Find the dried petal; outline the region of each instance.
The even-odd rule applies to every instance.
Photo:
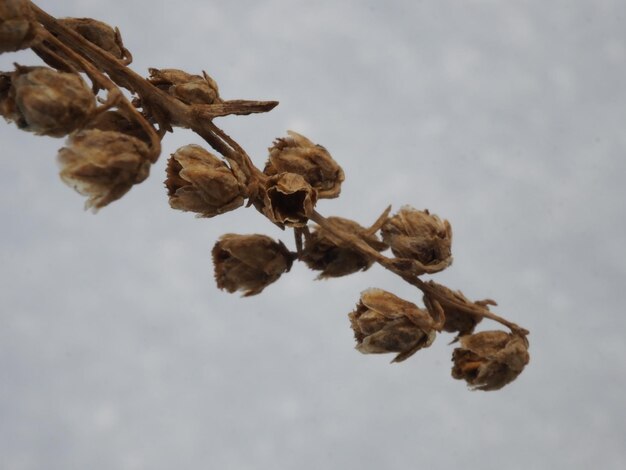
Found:
[[[203,76],[189,74],[181,70],[175,69],[159,69],[149,68],[150,75],[149,82],[173,96],[188,104],[212,104],[220,101],[217,83],[203,71]]]
[[[310,269],[322,271],[318,278],[338,277],[351,274],[363,270],[367,270],[373,263],[371,258],[351,248],[321,227],[316,227],[312,233],[305,240],[305,245],[301,259]],[[378,251],[382,251],[388,247],[379,240],[376,235],[367,233],[366,229],[351,220],[339,217],[329,217],[327,221],[346,232],[360,235],[366,243]]]
[[[140,140],[131,136],[118,132],[91,129],[77,132],[69,136],[66,146],[59,151],[60,176],[64,182],[75,189],[80,193],[88,197],[86,208],[98,209],[121,197],[130,190],[132,186],[145,180],[149,173],[150,164],[148,157],[150,152],[148,146]]]
[[[419,308],[414,304],[381,289],[372,288],[363,292],[355,310],[349,314],[350,321],[357,343],[356,349],[365,354],[392,353],[398,353],[392,362],[400,362],[408,358],[420,349],[430,346],[435,339],[436,333],[433,320],[426,311]]]
[[[269,150],[269,157],[263,172],[270,176],[285,172],[300,174],[318,193],[318,198],[337,198],[341,189],[341,184],[344,180],[344,173],[342,169],[332,158],[326,149],[320,145],[315,144],[305,137],[293,131],[288,131],[289,137],[277,139]]]
[[[0,3],[0,53],[16,51],[30,47],[36,36],[38,26],[34,19],[28,0],[3,0]]]
[[[306,225],[308,218],[312,215],[317,198],[316,191],[306,182],[302,176],[291,173],[282,173],[268,178],[265,185],[262,212],[271,220],[277,224],[282,226],[299,227]]]
[[[10,75],[11,84],[8,92],[0,93],[0,112],[7,120],[15,122],[21,129],[43,135],[61,137],[81,127],[95,109],[95,97],[90,89],[78,74],[61,72],[45,67],[18,67],[16,71]]]
[[[170,206],[175,209],[196,212],[199,217],[212,217],[237,208],[243,205],[245,188],[241,185],[229,167],[221,160],[198,145],[188,145],[178,149],[168,161],[166,185],[168,192]]]
[[[478,333],[461,337],[460,341],[461,347],[454,350],[452,358],[454,365],[452,369],[452,376],[457,379],[464,379],[472,389],[486,391],[497,390],[511,382],[522,372],[525,366],[529,361],[528,342],[525,337],[501,331],[485,331]]]
[[[265,287],[279,279],[282,274],[290,270],[293,259],[289,251],[282,242],[276,242],[272,238],[259,234],[248,235],[226,234],[221,237],[215,245],[212,252],[216,280],[218,288],[227,290],[228,292],[243,291],[246,297],[260,293]]]
[[[425,268],[424,272],[433,273],[444,269],[452,263],[451,251],[452,231],[448,221],[439,219],[436,215],[431,214],[428,210],[421,211],[405,206],[395,215],[387,220],[382,227],[381,231],[384,242],[390,246],[395,256],[416,261]]]

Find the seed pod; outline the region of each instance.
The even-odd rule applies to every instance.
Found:
[[[344,180],[344,173],[342,169],[333,159],[326,149],[320,145],[315,144],[305,137],[293,131],[288,131],[288,137],[276,139],[273,146],[269,148],[269,157],[263,172],[270,176],[285,172],[300,174],[318,193],[318,198],[338,198],[341,188],[341,184]]]
[[[63,18],[58,21],[65,26],[73,30],[98,47],[114,56],[116,58],[121,60],[128,56],[128,51],[125,49],[118,29],[114,28],[103,22],[90,18]]]
[[[0,72],[0,113],[3,117],[10,116],[15,114],[15,105],[14,100],[10,99],[9,94],[11,89],[12,79],[11,80],[12,74],[11,72]]]
[[[220,101],[217,83],[203,71],[203,76],[189,74],[181,70],[175,69],[163,69],[149,68],[150,76],[148,81],[159,88],[187,104],[212,104]]]
[[[36,36],[38,25],[35,21],[28,0],[3,0],[0,4],[0,53],[16,51],[30,47]]]
[[[398,353],[392,362],[400,362],[408,358],[420,349],[430,346],[436,337],[436,333],[433,320],[426,311],[419,308],[414,304],[381,289],[371,288],[362,293],[355,311],[351,312],[349,316],[357,344],[356,349],[365,354]]]
[[[405,206],[395,215],[387,220],[382,227],[381,231],[384,242],[388,244],[396,257],[415,260],[425,267],[425,272],[431,273],[441,271],[452,263],[451,251],[452,231],[448,221],[439,219],[436,215],[431,214],[428,210],[421,211]]]
[[[229,167],[221,160],[198,145],[188,145],[178,149],[167,162],[167,178],[165,182],[168,192],[170,206],[175,209],[196,212],[201,217],[212,217],[237,208],[243,205],[245,188],[241,185]]]
[[[512,334],[501,331],[486,331],[461,337],[460,341],[461,347],[454,350],[452,358],[454,365],[452,369],[452,376],[456,379],[464,379],[472,389],[486,391],[497,390],[511,382],[522,372],[525,366],[529,361],[528,342],[525,337]]]
[[[316,191],[306,182],[302,176],[291,173],[281,173],[267,179],[264,190],[264,194],[262,211],[269,219],[280,226],[301,227],[306,225],[309,217],[312,215],[317,198]]]
[[[120,132],[129,135],[149,144],[150,144],[150,137],[137,120],[129,117],[127,113],[117,109],[99,113],[84,125],[83,129],[97,129],[103,131],[111,131]]]
[[[226,234],[219,239],[212,250],[212,254],[216,280],[218,288],[227,290],[228,292],[243,291],[245,296],[251,296],[260,293],[265,287],[279,279],[282,274],[290,270],[293,259],[289,251],[282,242],[276,242],[272,238],[259,234],[248,235]]]
[[[348,275],[362,270],[366,270],[374,263],[371,259],[360,252],[352,249],[323,228],[318,226],[305,240],[305,244],[301,260],[305,262],[310,269],[322,271],[318,279]],[[366,229],[351,220],[339,217],[328,217],[327,221],[348,233],[359,234],[364,241],[377,251],[382,251],[388,247],[379,240],[376,235],[367,233]]]
[[[442,330],[453,333],[457,333],[458,337],[467,335],[473,332],[477,324],[481,322],[482,317],[471,313],[449,304],[437,300],[426,293],[423,298],[424,303],[431,313],[435,308],[435,303],[439,304],[443,310],[445,317],[445,321]],[[461,291],[454,291],[433,281],[428,281],[429,285],[437,288],[440,294],[444,294],[448,299],[455,302],[466,306],[470,308],[478,306],[488,310],[488,305],[497,305],[493,300],[487,299],[473,302],[466,298]]]
[[[0,112],[9,121],[14,121],[19,128],[41,135],[56,137],[62,137],[81,127],[95,109],[95,97],[89,87],[78,74],[61,72],[45,67],[17,67],[16,71],[10,75],[11,86],[0,104]]]
[[[77,132],[70,135],[64,148],[60,149],[58,158],[61,169],[60,176],[65,183],[80,193],[88,197],[85,207],[97,210],[122,197],[132,186],[145,180],[149,173],[150,163],[148,159],[150,152],[148,146],[140,140],[131,136],[118,132],[91,129]]]

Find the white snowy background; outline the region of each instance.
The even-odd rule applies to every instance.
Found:
[[[56,16],[94,17],[119,27],[134,58],[133,69],[146,76],[148,67],[173,67],[196,73],[205,70],[219,82],[224,99],[277,99],[281,104],[269,114],[218,120],[262,166],[271,141],[292,129],[327,147],[347,173],[341,198],[319,202],[321,213],[351,217],[367,226],[387,205],[426,208],[452,222],[455,265],[434,278],[474,298],[494,297],[502,314],[530,329],[531,363],[517,381],[497,393],[472,392],[450,377],[451,336],[445,335],[403,364],[390,365],[391,356],[364,356],[356,352],[347,316],[366,287],[377,286],[419,303],[419,293],[380,268],[329,282],[314,281],[315,274],[299,264],[259,296],[245,299],[215,289],[209,250],[222,233],[264,233],[294,242],[250,208],[207,220],[169,209],[163,184],[166,156],[182,145],[202,142],[189,131],[178,130],[165,138],[163,155],[148,180],[96,215],[83,211],[83,198],[59,181],[55,154],[64,141],[20,132],[11,123],[0,125],[0,470],[331,469],[623,469],[626,465],[626,294],[626,220],[623,207],[626,190],[626,3],[622,0],[554,0],[295,1],[40,0],[40,6]],[[0,70],[37,62],[29,52],[0,55]]]

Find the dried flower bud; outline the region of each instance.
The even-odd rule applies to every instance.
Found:
[[[421,211],[405,206],[395,215],[387,220],[382,227],[381,231],[384,242],[390,246],[395,256],[417,261],[425,268],[425,272],[431,273],[441,271],[452,263],[451,251],[452,231],[448,221],[439,219],[436,215],[430,214],[428,210]]]
[[[472,333],[477,325],[484,318],[445,302],[436,300],[426,293],[423,298],[425,304],[429,311],[433,311],[435,307],[433,303],[438,303],[444,311],[445,319],[443,330],[449,332],[458,334],[458,336],[464,336]],[[473,302],[466,298],[461,291],[454,291],[433,281],[428,281],[428,285],[437,289],[440,294],[444,295],[449,300],[471,308],[479,307],[488,310],[488,305],[496,305],[495,301],[488,299]]]
[[[316,192],[305,180],[302,176],[291,173],[282,173],[271,177],[267,180],[264,188],[263,213],[272,221],[281,226],[300,227],[306,225],[308,218],[312,215],[317,198]]]
[[[355,311],[351,312],[349,316],[357,344],[356,349],[365,354],[392,353],[399,353],[392,362],[400,362],[408,358],[420,349],[430,346],[435,339],[436,333],[433,320],[426,311],[419,308],[414,304],[381,289],[371,288],[362,293]]]
[[[46,135],[54,137],[61,137],[81,127],[95,108],[95,97],[89,87],[78,74],[61,72],[45,67],[19,67],[11,76],[11,85],[7,93],[0,93],[0,112],[7,120],[16,122],[19,128],[41,135]]]
[[[114,28],[103,22],[90,18],[63,18],[58,21],[65,26],[73,30],[101,49],[109,53],[118,59],[123,59],[128,55],[128,51],[124,48],[118,28]]]
[[[166,185],[168,192],[170,206],[175,209],[194,212],[203,217],[212,217],[237,208],[244,204],[244,188],[239,182],[229,167],[221,160],[198,145],[187,145],[177,150],[168,161]]]
[[[150,137],[145,130],[136,119],[130,118],[127,113],[117,109],[99,113],[84,125],[83,129],[97,129],[103,131],[111,131],[120,132],[131,136],[150,144]]]
[[[276,139],[273,146],[269,148],[269,157],[263,172],[270,176],[285,172],[300,174],[318,193],[318,198],[337,198],[341,189],[341,184],[344,180],[344,173],[342,169],[333,159],[326,149],[320,145],[315,144],[305,137],[293,131],[288,131],[289,137]]]
[[[0,4],[0,53],[16,51],[30,47],[33,40],[36,36],[37,28],[37,24],[34,20],[30,6],[29,0],[3,0]]]
[[[218,287],[232,293],[236,291],[244,291],[244,296],[251,296],[260,293],[265,287],[279,279],[282,274],[290,270],[293,259],[289,251],[282,242],[276,242],[272,238],[259,234],[248,235],[226,234],[221,237],[215,245],[212,251],[216,282]]]
[[[351,248],[323,228],[318,226],[305,240],[305,244],[301,260],[305,262],[310,269],[322,271],[318,278],[338,277],[351,274],[361,270],[367,270],[373,263],[373,259]],[[339,217],[330,217],[326,220],[339,228],[344,232],[360,235],[365,242],[377,251],[382,251],[388,247],[379,240],[376,235],[368,233],[367,230],[354,221]]]
[[[529,361],[528,342],[525,337],[500,331],[485,331],[478,333],[461,337],[460,341],[461,347],[454,350],[452,358],[454,365],[452,369],[452,376],[457,379],[464,379],[471,388],[486,391],[497,390],[511,382],[522,372],[525,366]]]
[[[149,82],[173,96],[188,104],[212,104],[220,101],[217,83],[203,71],[203,76],[189,74],[181,70],[175,69],[159,69],[149,68],[150,75]]]
[[[150,163],[148,159],[150,152],[148,146],[140,140],[131,136],[118,132],[106,131],[93,129],[76,132],[70,135],[67,141],[67,146],[59,151],[60,176],[64,182],[75,189],[81,194],[89,197],[86,203],[86,208],[99,209],[120,198],[135,184],[139,183],[146,179],[149,173]]]

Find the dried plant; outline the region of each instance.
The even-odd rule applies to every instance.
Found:
[[[288,271],[295,260],[302,261],[322,278],[345,276],[378,264],[423,292],[424,308],[378,288],[365,289],[349,318],[357,344],[356,349],[364,354],[395,353],[394,362],[401,362],[432,343],[442,331],[453,333],[460,346],[454,350],[452,376],[479,390],[496,390],[515,379],[529,362],[527,330],[491,312],[492,300],[472,301],[442,285],[420,278],[451,266],[451,224],[426,210],[421,211],[405,206],[392,216],[388,207],[368,229],[347,218],[322,216],[315,208],[318,198],[338,198],[345,174],[326,148],[293,131],[273,142],[262,171],[239,144],[213,123],[217,117],[268,112],[279,103],[272,101],[223,100],[215,81],[204,72],[200,75],[173,69],[151,69],[149,78],[143,78],[128,67],[133,57],[124,46],[119,30],[92,18],[54,18],[27,0],[1,0],[0,5],[0,53],[31,48],[48,66],[19,66],[9,72],[0,72],[0,114],[23,130],[53,137],[67,136],[66,146],[58,152],[62,180],[87,198],[86,207],[96,211],[125,195],[134,185],[144,181],[161,151],[161,140],[176,127],[188,128],[203,138],[220,157],[195,144],[179,148],[168,160],[165,184],[171,208],[197,213],[198,217],[213,217],[246,205],[255,208],[277,226],[294,230],[295,251],[290,251],[284,243],[259,234],[222,236],[212,250],[217,286],[230,292],[241,291],[247,296],[258,294]],[[473,331],[482,319],[496,321],[511,331]],[[96,98],[102,90],[107,98]],[[393,256],[382,254],[389,248]]]

